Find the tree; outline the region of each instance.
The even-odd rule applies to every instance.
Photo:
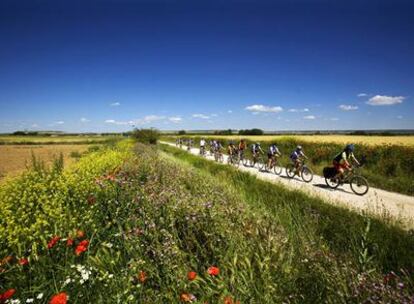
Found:
[[[186,131],[184,130],[180,130],[178,133],[178,135],[185,135],[186,133]]]

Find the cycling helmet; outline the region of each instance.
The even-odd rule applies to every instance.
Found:
[[[254,145],[259,146],[260,146],[260,143],[259,142],[255,142],[257,143]]]
[[[353,152],[355,147],[354,144],[348,144],[345,148],[345,150],[352,152]]]
[[[300,145],[299,144],[296,148],[296,150],[301,151],[302,150],[302,146]]]

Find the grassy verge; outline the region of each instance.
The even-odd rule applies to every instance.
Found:
[[[406,233],[396,228],[383,231],[385,240],[394,241],[396,258],[380,257],[393,251],[385,241],[377,242],[375,229],[382,228],[374,221],[368,226],[369,218],[359,218],[359,226],[352,228],[343,221],[339,224],[350,229],[353,241],[345,233],[339,241],[332,240],[345,231],[327,222],[323,216],[334,216],[306,206],[307,197],[259,181],[226,167],[214,165],[172,149],[165,153],[144,145],[136,145],[132,153],[129,143],[92,153],[84,157],[70,170],[62,170],[58,163],[51,171],[40,168],[0,189],[0,199],[7,204],[0,204],[0,254],[7,257],[0,259],[0,296],[7,289],[17,289],[12,299],[21,302],[48,303],[54,294],[69,298],[69,303],[345,303],[363,303],[373,299],[378,303],[400,303],[413,300],[413,288],[409,271],[413,258],[403,250],[412,250],[412,241]],[[377,245],[387,247],[380,250]]]
[[[414,239],[412,234],[401,229],[399,223],[384,215],[382,220],[361,215],[347,209],[330,205],[319,199],[309,197],[305,194],[260,180],[250,174],[242,172],[231,167],[220,165],[193,155],[179,149],[165,145],[161,145],[161,149],[201,170],[208,172],[224,183],[232,185],[243,197],[245,201],[255,208],[260,207],[265,208],[270,214],[290,228],[295,228],[291,231],[295,237],[301,237],[301,234],[308,235],[311,231],[325,240],[330,249],[338,253],[351,254],[356,260],[361,253],[361,233],[369,226],[369,243],[369,252],[372,256],[372,262],[376,268],[384,272],[404,267],[411,269],[414,265],[414,257],[410,254],[414,249]]]

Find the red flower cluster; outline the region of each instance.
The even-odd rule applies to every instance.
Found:
[[[74,240],[72,238],[68,238],[66,242],[67,247],[72,247],[74,243]]]
[[[85,233],[81,230],[77,230],[76,233],[77,238],[79,238],[80,239],[85,237]]]
[[[16,291],[15,289],[10,289],[4,292],[5,293],[0,294],[0,303],[4,303],[14,295]]]
[[[218,267],[214,266],[210,266],[207,271],[209,275],[214,276],[215,276],[219,275],[220,271]]]
[[[139,281],[142,283],[143,283],[147,280],[147,276],[146,272],[142,271],[140,271],[138,277]]]
[[[62,292],[53,296],[52,297],[49,303],[50,304],[66,304],[67,302],[68,297],[66,293],[64,292]]]
[[[89,245],[89,241],[88,240],[84,240],[80,242],[77,246],[75,250],[75,252],[76,256],[80,256],[83,252],[87,251]]]
[[[20,259],[19,259],[18,263],[22,266],[24,266],[28,264],[29,264],[29,262],[27,258],[22,258]]]
[[[224,304],[240,304],[240,301],[235,301],[232,297],[228,296],[227,295],[224,299]]]
[[[54,247],[61,238],[59,236],[55,236],[48,242],[47,246],[49,250],[50,249]]]
[[[187,277],[189,281],[191,281],[195,280],[197,276],[196,272],[192,271],[190,271],[189,273],[188,271]]]

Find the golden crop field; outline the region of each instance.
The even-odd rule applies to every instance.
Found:
[[[32,153],[39,159],[45,162],[46,165],[50,165],[56,157],[58,157],[62,152],[64,159],[64,164],[68,165],[76,160],[69,155],[73,152],[77,152],[81,153],[87,150],[88,145],[66,145],[60,144],[58,145],[0,145],[0,179],[1,179],[7,176],[14,176],[25,170],[27,165],[30,164],[32,157]]]
[[[12,136],[4,135],[0,137],[0,144],[22,144],[26,143],[31,144],[36,143],[40,144],[51,143],[57,143],[61,144],[66,143],[86,143],[84,144],[91,143],[102,142],[107,141],[112,139],[121,138],[114,136]]]
[[[377,136],[343,135],[291,135],[287,136],[283,135],[273,135],[251,136],[245,136],[233,135],[229,136],[213,135],[207,135],[206,138],[219,138],[228,140],[233,139],[237,140],[242,138],[254,141],[270,141],[275,140],[275,141],[283,139],[292,138],[296,139],[300,141],[344,144],[351,143],[371,145],[381,145],[386,144],[391,145],[414,146],[414,136]]]

